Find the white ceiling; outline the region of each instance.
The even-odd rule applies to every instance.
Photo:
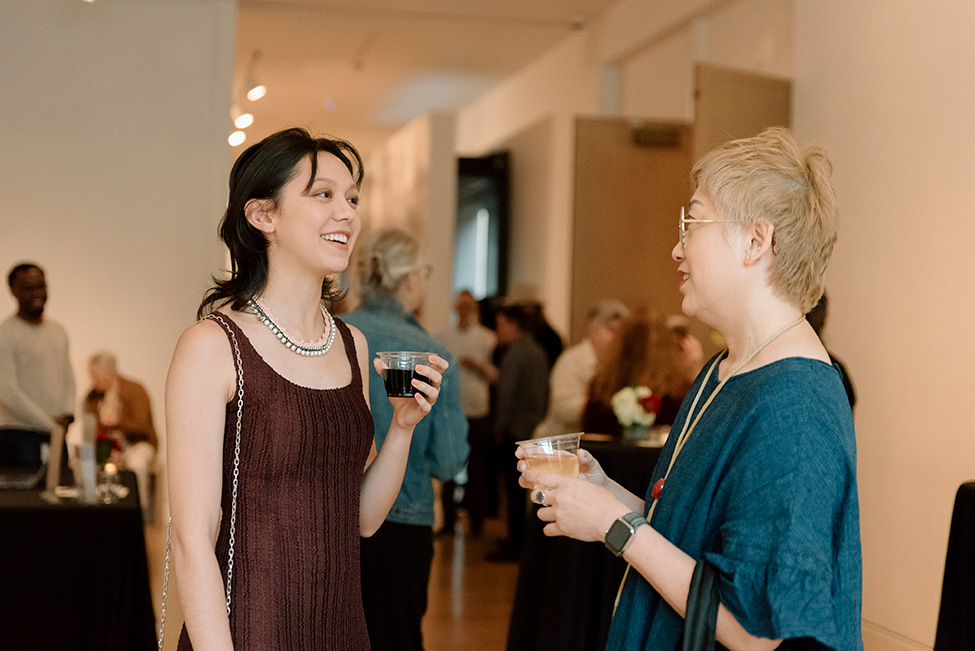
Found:
[[[460,109],[501,81],[527,65],[619,0],[239,0],[236,49],[235,103],[255,115],[255,124],[247,129],[247,145],[282,127],[295,126],[347,139],[367,154],[403,125],[427,111]],[[241,97],[254,52],[260,52],[253,72],[269,88],[266,97],[254,103]]]

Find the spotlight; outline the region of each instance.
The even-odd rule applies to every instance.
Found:
[[[267,93],[267,88],[258,80],[256,72],[257,64],[261,56],[261,52],[255,49],[250,60],[245,78],[246,98],[251,101],[255,101],[263,97]]]
[[[238,146],[244,142],[246,138],[246,134],[242,131],[239,130],[232,133],[228,138],[228,143],[233,147]]]
[[[253,124],[254,120],[253,114],[246,112],[241,112],[236,104],[234,104],[231,109],[231,115],[234,125],[238,129],[244,129]]]

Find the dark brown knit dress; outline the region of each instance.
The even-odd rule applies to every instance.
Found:
[[[349,386],[322,390],[299,386],[282,377],[266,364],[237,325],[222,313],[216,313],[235,332],[242,361],[244,388],[230,617],[231,636],[237,651],[346,651],[370,649],[360,592],[359,563],[359,502],[362,473],[373,439],[373,421],[363,395],[362,379],[349,326],[335,319],[353,373]],[[225,581],[227,569],[237,408],[236,396],[227,406],[223,458],[222,518],[215,552]],[[179,639],[179,651],[193,649],[184,626]]]

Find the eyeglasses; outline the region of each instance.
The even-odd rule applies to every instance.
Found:
[[[713,219],[705,219],[685,218],[685,208],[682,205],[679,221],[679,240],[682,247],[684,246],[687,234],[687,223],[711,223],[732,222],[741,221],[739,220]]]

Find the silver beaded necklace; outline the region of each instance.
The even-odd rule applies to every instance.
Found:
[[[326,342],[320,346],[307,346],[293,340],[288,334],[283,327],[276,323],[270,314],[255,298],[248,300],[248,305],[253,308],[260,321],[267,326],[282,344],[297,354],[304,356],[320,356],[326,354],[332,346],[335,336],[335,323],[331,314],[326,310],[325,306],[321,304],[321,310],[328,327],[328,334]]]

